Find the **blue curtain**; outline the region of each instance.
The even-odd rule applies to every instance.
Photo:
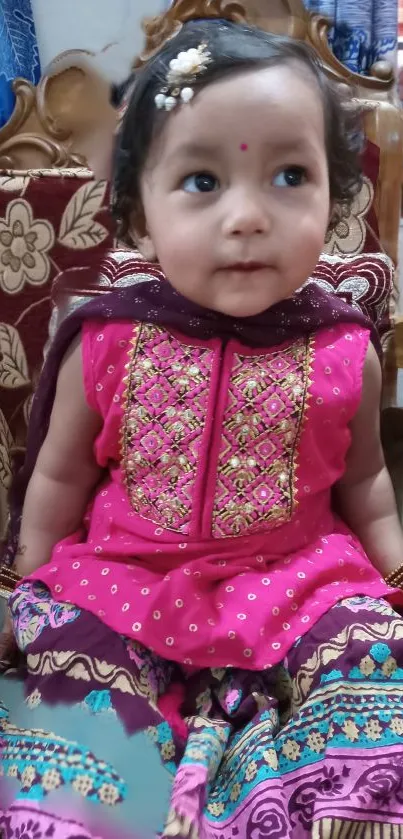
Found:
[[[18,76],[23,77],[34,83],[38,83],[40,76],[40,64],[31,4],[31,0],[0,0],[0,126],[7,122],[14,108],[14,98],[11,88],[11,81]]]
[[[396,61],[398,14],[398,0],[304,0],[306,7],[311,11],[322,14],[331,19],[334,25],[330,35],[331,46],[336,57],[352,70],[359,73],[367,73],[374,61],[387,59],[394,65]]]

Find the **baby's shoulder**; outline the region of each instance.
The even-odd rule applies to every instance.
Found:
[[[353,355],[360,349],[366,351],[370,338],[370,330],[363,326],[357,323],[345,323],[341,322],[333,326],[320,328],[314,333],[313,338],[316,351],[325,351],[329,350],[341,352],[344,356],[346,352]]]
[[[84,386],[88,403],[103,415],[107,413],[115,396],[120,392],[126,373],[126,368],[132,343],[132,338],[136,325],[131,321],[118,321],[93,320],[85,322],[82,328],[82,337],[81,346]]]
[[[102,361],[102,359],[116,359],[125,356],[129,348],[136,325],[131,321],[122,320],[122,321],[91,320],[84,323],[82,330],[82,338],[83,352],[84,360],[87,355],[91,363],[96,363]]]
[[[100,383],[108,381],[111,386],[115,387],[115,379],[119,380],[124,374],[136,324],[131,321],[121,321],[91,320],[84,323],[82,330],[81,350],[84,379],[87,384],[87,390],[100,390]]]
[[[106,344],[114,343],[120,346],[124,346],[123,341],[129,340],[137,324],[130,320],[107,320],[103,319],[95,320],[91,319],[84,322],[82,329],[82,334],[88,337],[102,348]]]
[[[319,330],[315,335],[315,341],[312,362],[312,379],[322,391],[321,396],[327,393],[331,401],[335,395],[338,399],[341,394],[353,400],[354,406],[361,397],[364,367],[370,343],[370,330],[356,323],[340,323],[333,327]]]

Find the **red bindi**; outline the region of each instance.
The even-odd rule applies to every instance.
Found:
[[[248,144],[246,143],[242,143],[240,147],[241,150],[244,151],[248,150]]]

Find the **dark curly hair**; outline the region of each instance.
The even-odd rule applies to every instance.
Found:
[[[179,33],[166,43],[136,76],[136,81],[116,143],[112,197],[112,210],[118,226],[118,236],[123,241],[130,241],[129,232],[133,215],[137,215],[141,227],[142,212],[140,180],[153,141],[160,134],[170,112],[158,110],[154,101],[156,95],[164,86],[170,62],[180,52],[206,43],[213,60],[192,85],[195,92],[233,74],[276,65],[299,64],[306,68],[316,82],[323,101],[327,158],[328,162],[330,196],[334,209],[330,226],[337,224],[342,209],[351,204],[362,184],[360,160],[363,144],[360,115],[344,91],[326,76],[313,50],[303,42],[265,32],[259,29],[219,20],[201,20],[185,23]]]

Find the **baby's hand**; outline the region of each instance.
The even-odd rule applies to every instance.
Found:
[[[0,636],[0,673],[4,672],[10,668],[15,666],[18,656],[19,651],[17,645],[14,634],[12,621],[10,613],[7,607],[4,623]]]

